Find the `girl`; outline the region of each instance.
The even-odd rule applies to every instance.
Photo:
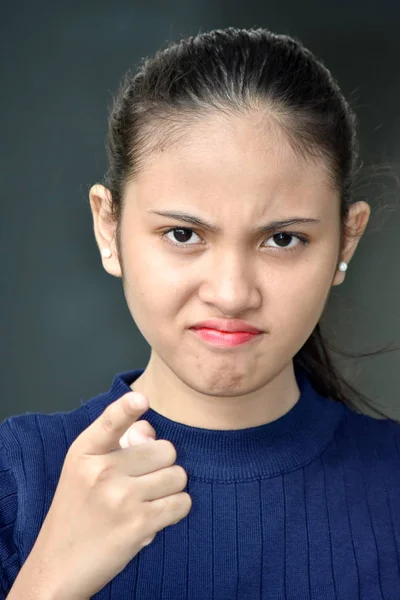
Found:
[[[263,29],[240,30],[228,27],[180,40],[145,60],[138,72],[126,74],[111,110],[107,146],[110,166],[104,182],[89,190],[95,236],[106,272],[121,279],[129,311],[152,350],[147,367],[116,374],[109,389],[67,413],[18,415],[7,419],[0,425],[0,553],[2,598],[38,600],[151,600],[243,600],[247,599],[394,600],[400,598],[400,424],[390,419],[376,419],[355,411],[325,346],[319,324],[332,287],[341,284],[370,216],[367,202],[352,202],[351,188],[357,171],[356,117],[327,69],[298,40]]]

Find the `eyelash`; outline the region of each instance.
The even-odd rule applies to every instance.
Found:
[[[191,228],[181,227],[174,227],[164,231],[159,234],[162,240],[174,247],[179,247],[186,248],[197,245],[196,244],[180,243],[174,242],[167,238],[167,234],[173,231],[180,230],[192,232],[197,234],[196,231]],[[296,232],[284,231],[277,231],[266,240],[268,240],[278,234],[283,233],[296,238],[300,241],[303,246],[306,246],[309,242],[308,238],[305,236]],[[274,250],[281,250],[284,252],[292,252],[298,250],[298,244],[292,248],[287,249],[285,248],[271,248]]]

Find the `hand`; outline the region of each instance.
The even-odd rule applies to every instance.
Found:
[[[148,399],[140,393],[129,392],[108,406],[99,417],[74,440],[67,453],[53,500],[33,548],[22,568],[29,571],[34,580],[55,581],[59,590],[67,588],[71,598],[89,598],[101,589],[126,566],[129,561],[145,546],[152,542],[158,531],[183,519],[191,510],[192,502],[189,494],[181,491],[187,486],[187,475],[182,467],[174,464],[177,456],[173,444],[167,440],[155,440],[155,431],[147,421],[135,422],[148,408]],[[139,438],[131,443],[123,434],[135,432]],[[128,401],[134,398],[142,403],[133,409]]]

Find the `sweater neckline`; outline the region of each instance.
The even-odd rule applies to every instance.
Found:
[[[155,430],[157,439],[167,439],[173,443],[177,452],[176,464],[180,464],[192,478],[208,481],[221,482],[237,482],[272,477],[298,469],[316,458],[332,440],[336,429],[345,412],[346,408],[344,404],[325,397],[317,393],[303,370],[296,366],[295,374],[300,392],[299,400],[289,411],[274,421],[254,427],[236,430],[219,430],[194,427],[171,420],[150,408],[138,420],[147,420]],[[144,372],[143,368],[118,373],[114,378],[110,389],[107,394],[107,405],[131,390],[130,385]]]

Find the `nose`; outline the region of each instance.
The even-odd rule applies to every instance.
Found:
[[[225,254],[222,260],[220,254],[218,259],[214,259],[207,270],[208,271],[199,288],[199,298],[203,303],[212,305],[217,308],[220,313],[234,317],[242,313],[244,314],[250,310],[259,308],[261,304],[261,292],[258,285],[255,270],[255,264],[251,265],[249,259],[243,254],[233,253],[231,254]]]

